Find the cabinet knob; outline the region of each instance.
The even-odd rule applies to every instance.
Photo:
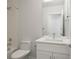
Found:
[[[8,38],[10,39],[7,41],[11,42],[12,40],[12,38]]]

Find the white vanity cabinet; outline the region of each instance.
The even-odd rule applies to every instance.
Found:
[[[37,50],[37,59],[52,59],[52,52],[41,50]]]
[[[70,59],[70,47],[67,45],[59,45],[55,44],[57,45],[53,44],[41,43],[37,43],[37,59]]]

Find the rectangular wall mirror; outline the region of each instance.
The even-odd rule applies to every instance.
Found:
[[[71,23],[70,15],[71,17],[70,12],[70,0],[42,0],[42,34],[45,35],[50,35],[55,34],[57,36],[66,36],[70,38],[70,32],[71,34],[70,27],[70,21]]]

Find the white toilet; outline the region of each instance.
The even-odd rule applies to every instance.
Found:
[[[31,41],[22,41],[20,45],[20,49],[19,49],[12,53],[14,54],[11,55],[11,59],[28,59],[28,55],[31,51]]]

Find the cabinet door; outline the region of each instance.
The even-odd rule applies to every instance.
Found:
[[[52,53],[47,51],[37,51],[37,59],[52,59]]]
[[[53,59],[70,59],[69,56],[70,55],[60,54],[55,54],[54,52],[53,57]]]

